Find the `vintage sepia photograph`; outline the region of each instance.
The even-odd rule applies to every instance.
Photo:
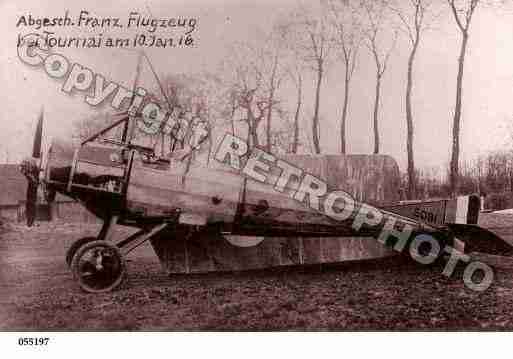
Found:
[[[6,0],[1,2],[0,110],[0,332],[23,332],[14,339],[20,350],[55,344],[50,332],[201,332],[510,331],[513,327],[513,2],[506,0],[196,0],[74,1]]]

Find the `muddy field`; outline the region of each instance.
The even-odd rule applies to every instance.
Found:
[[[22,226],[10,227],[10,231],[0,235],[0,329],[5,330],[387,330],[439,330],[462,329],[474,330],[513,329],[513,273],[504,270],[497,272],[494,284],[484,293],[473,292],[465,287],[460,274],[449,279],[441,275],[442,268],[436,267],[428,268],[404,263],[398,264],[394,258],[367,263],[233,273],[167,276],[163,273],[151,247],[143,246],[130,254],[128,265],[129,279],[120,290],[108,294],[94,295],[83,293],[73,281],[64,260],[65,249],[78,237],[97,233],[98,227],[91,225],[42,224],[30,229]]]

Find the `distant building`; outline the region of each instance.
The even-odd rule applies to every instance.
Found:
[[[19,166],[14,164],[0,164],[0,217],[6,219],[13,221],[18,221],[20,214],[19,208],[20,206],[20,202],[25,200],[27,185],[27,180],[21,173],[19,170]]]
[[[16,222],[20,222],[25,221],[25,207],[27,184],[27,180],[20,171],[18,164],[0,164],[0,220],[4,221],[6,220]],[[50,213],[48,206],[43,204],[38,207],[37,220],[60,220],[70,222],[80,221],[85,222],[95,222],[96,218],[78,203],[74,202],[71,198],[57,194],[54,206],[53,213]]]

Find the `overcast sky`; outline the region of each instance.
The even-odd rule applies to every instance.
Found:
[[[17,56],[16,45],[17,35],[35,31],[29,28],[15,27],[20,16],[31,14],[36,17],[50,17],[63,16],[66,9],[76,18],[82,9],[100,17],[120,17],[124,23],[133,10],[149,16],[148,8],[155,17],[194,17],[198,19],[195,49],[150,49],[146,51],[159,73],[195,73],[205,70],[214,71],[230,43],[252,39],[256,28],[269,29],[273,22],[286,14],[297,5],[293,0],[259,1],[184,1],[81,1],[79,6],[67,1],[53,1],[49,4],[39,0],[28,1],[3,1],[0,7],[1,20],[0,39],[4,45],[0,51],[0,72],[2,107],[0,114],[0,162],[4,162],[7,152],[11,161],[18,161],[30,152],[33,131],[39,110],[44,105],[45,119],[45,139],[70,136],[72,119],[89,115],[98,109],[84,103],[83,94],[67,95],[61,91],[62,81],[51,79],[42,68],[35,68],[22,63]],[[465,67],[461,144],[463,158],[472,158],[488,150],[511,148],[513,85],[513,14],[511,8],[503,9],[479,8],[472,23],[470,40]],[[436,23],[436,28],[426,34],[420,46],[414,75],[415,155],[418,166],[438,166],[447,164],[450,154],[451,127],[454,102],[459,34],[447,7]],[[382,137],[382,153],[393,155],[403,170],[406,162],[405,141],[404,91],[408,50],[405,39],[401,38],[390,60],[389,68],[383,80],[380,126]],[[353,153],[371,153],[373,140],[371,129],[374,82],[374,68],[367,51],[362,48],[359,65],[353,81],[348,123],[348,152]],[[103,49],[56,49],[71,61],[80,63],[116,82],[130,86],[133,80],[136,56],[131,50]],[[336,153],[339,147],[338,126],[343,95],[342,86],[343,67],[335,61],[328,71],[327,79],[322,88],[321,115],[321,146],[324,153]],[[92,29],[62,28],[54,30],[62,35],[88,36],[102,30]],[[305,90],[306,102],[305,121],[311,113],[314,81],[308,76]],[[146,68],[143,83],[153,88],[154,84]]]

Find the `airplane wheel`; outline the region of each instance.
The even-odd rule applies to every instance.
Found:
[[[441,263],[444,254],[443,250],[447,241],[445,238],[431,234],[427,233],[418,233],[409,243],[408,248],[405,252],[410,259],[411,260],[417,263],[422,263],[429,266],[435,266]],[[419,259],[414,258],[410,250],[412,240],[418,236],[425,236],[434,239],[438,243],[439,251],[437,252],[433,252],[437,249],[432,250],[431,244],[427,243],[423,243],[417,248]],[[423,262],[423,260],[426,261],[428,262]]]
[[[125,261],[118,247],[106,241],[100,240],[96,240],[85,244],[78,249],[72,261],[71,266],[72,272],[74,277],[84,291],[92,293],[98,293],[111,291],[120,285],[125,278],[126,272],[126,266]]]
[[[69,268],[71,266],[72,260],[77,250],[82,246],[87,243],[95,241],[97,239],[94,237],[86,237],[78,239],[74,242],[73,243],[67,251],[66,254],[66,262]]]

